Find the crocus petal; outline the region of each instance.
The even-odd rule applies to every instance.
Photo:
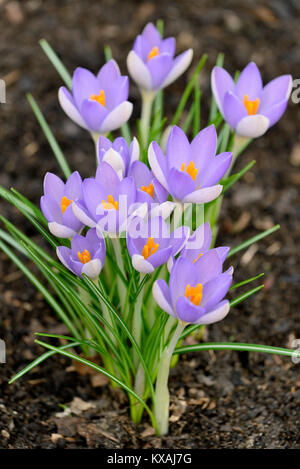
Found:
[[[193,56],[193,51],[192,49],[188,49],[188,50],[184,52],[176,57],[173,63],[173,65],[169,73],[165,79],[162,85],[162,89],[163,88],[167,86],[176,80],[180,75],[184,73],[189,66],[192,60]]]
[[[94,100],[89,100],[87,99],[83,101],[81,108],[81,114],[89,129],[96,132],[100,132],[101,126],[105,118],[108,114],[108,110],[103,106]]]
[[[159,32],[152,22],[151,24],[151,22],[147,24],[143,30],[142,35],[142,36],[149,44],[150,48],[151,48],[156,45],[159,45],[161,41],[161,37]]]
[[[224,116],[226,120],[233,130],[235,128],[239,121],[248,115],[246,108],[241,100],[235,94],[230,91],[228,91],[225,95],[223,104]]]
[[[190,233],[190,228],[186,226],[181,226],[177,228],[176,228],[172,234],[171,236],[172,254],[174,256],[180,252],[183,248],[186,243]]]
[[[171,305],[171,299],[168,285],[166,283],[163,279],[159,279],[154,283],[152,291],[153,295],[153,296],[160,308],[170,315],[174,317],[175,317],[175,315]]]
[[[206,283],[203,289],[203,294],[201,304],[205,309],[207,311],[212,310],[215,306],[217,304],[224,298],[231,284],[232,280],[232,276],[226,273],[223,273]]]
[[[284,100],[263,111],[262,110],[262,115],[269,119],[269,127],[273,126],[282,116],[286,109],[288,103],[288,99],[284,99]]]
[[[195,165],[198,170],[199,174],[202,169],[206,170],[205,166],[207,165],[208,160],[215,156],[216,152],[217,144],[217,135],[216,130],[214,125],[210,125],[199,132],[192,141],[190,146],[191,160],[193,160]]]
[[[115,171],[121,180],[124,176],[125,172],[125,165],[123,160],[120,154],[112,148],[110,148],[104,155],[102,161],[108,163]]]
[[[41,209],[46,219],[50,222],[54,221],[59,222],[62,220],[62,212],[60,206],[57,202],[52,196],[48,195],[44,196],[42,196],[40,201]]]
[[[154,187],[154,193],[157,198],[159,203],[163,203],[163,202],[167,201],[169,193],[161,184],[156,178],[153,178],[152,182]]]
[[[87,130],[88,128],[77,108],[74,102],[74,100],[72,96],[68,90],[64,87],[60,87],[59,89],[58,96],[59,102],[62,108],[69,118],[75,122],[78,125],[83,128]]]
[[[111,59],[103,65],[99,71],[97,75],[97,79],[99,84],[99,88],[98,92],[99,94],[100,89],[109,87],[111,83],[117,80],[120,76],[120,72],[119,67],[115,60]]]
[[[81,204],[77,202],[73,202],[72,205],[72,209],[74,214],[81,222],[82,223],[87,226],[92,228],[96,226],[96,221],[91,218],[86,210]]]
[[[111,83],[107,85],[107,88],[103,91],[105,91],[106,101],[106,106],[109,111],[113,110],[117,106],[128,99],[129,89],[129,80],[127,76],[120,76],[116,81]]]
[[[232,78],[226,70],[218,66],[215,66],[212,71],[211,78],[211,85],[213,94],[216,101],[219,109],[222,114],[224,114],[223,107],[223,103],[225,95],[228,90],[234,92],[235,84]]]
[[[127,67],[130,74],[133,80],[142,88],[148,90],[148,91],[152,89],[152,84],[151,75],[147,67],[140,57],[133,50],[129,52],[127,59]]]
[[[150,213],[150,217],[156,217],[160,216],[164,219],[167,219],[175,208],[175,203],[174,203],[170,201],[167,201],[161,204],[154,204],[154,207],[151,207]]]
[[[201,183],[204,187],[212,186],[219,182],[223,177],[228,170],[230,166],[232,160],[232,156],[233,156],[231,152],[225,152],[216,156],[210,160],[202,176]]]
[[[195,283],[200,283],[204,285],[208,282],[213,279],[222,272],[222,262],[218,254],[214,248],[201,256],[193,265],[195,267],[197,274],[197,282]]]
[[[210,312],[205,314],[202,316],[197,320],[197,324],[211,324],[220,321],[226,317],[229,312],[230,308],[230,305],[228,300],[224,300],[217,305],[214,310],[210,311]]]
[[[259,110],[259,112],[264,114],[264,111],[276,104],[280,102],[288,99],[292,88],[292,79],[291,75],[284,75],[271,80],[263,89]]]
[[[258,68],[254,62],[250,62],[242,71],[236,85],[235,92],[240,99],[243,100],[244,96],[247,95],[249,100],[254,100],[261,97],[262,89],[263,85],[261,75]]]
[[[65,186],[63,182],[59,177],[52,173],[48,172],[45,175],[43,187],[44,189],[44,193],[46,196],[50,196],[57,201],[59,205],[64,194],[64,190]]]
[[[214,200],[221,194],[223,186],[221,185],[215,185],[213,186],[197,190],[188,194],[184,197],[182,201],[185,202],[189,203],[203,204],[211,201]]]
[[[56,248],[56,253],[60,261],[67,269],[72,270],[71,264],[70,261],[71,249],[64,246],[60,246]]]
[[[148,160],[151,168],[156,178],[169,193],[170,193],[168,183],[166,177],[167,167],[166,158],[163,154],[158,144],[155,141],[150,144],[148,151]]]
[[[190,145],[188,139],[185,134],[184,131],[177,126],[174,126],[171,131],[168,139],[167,146],[166,154],[167,160],[167,164],[169,168],[176,167],[174,168],[180,169],[183,163],[188,163],[190,159]]]
[[[255,115],[250,115],[241,119],[238,123],[236,127],[236,133],[241,136],[249,138],[256,138],[261,136],[268,130],[269,126],[269,122],[270,122],[268,118],[261,114]]]
[[[152,89],[160,89],[164,80],[172,66],[172,57],[168,54],[160,54],[150,60],[147,65],[149,71],[151,75]]]
[[[63,225],[56,222],[50,222],[48,225],[49,231],[55,236],[61,238],[71,238],[77,234],[77,232],[71,228],[68,227]]]
[[[81,177],[78,171],[74,171],[69,177],[66,183],[65,188],[65,195],[71,200],[75,200],[81,198],[82,193],[81,189],[82,181]]]
[[[159,47],[161,53],[167,53],[173,57],[175,53],[176,47],[176,41],[174,37],[170,37],[161,41],[160,45],[160,49]]]
[[[134,254],[132,257],[132,263],[134,268],[139,272],[147,274],[152,273],[154,270],[154,268],[152,264],[145,259],[142,255],[138,254]]]
[[[220,258],[223,264],[230,250],[230,248],[225,246],[221,246],[223,247],[217,247],[216,250]]]
[[[191,303],[186,297],[180,297],[177,302],[176,305],[176,311],[178,318],[182,321],[186,323],[196,323],[199,319],[205,313],[204,309]]]
[[[185,198],[194,193],[195,189],[195,182],[190,175],[184,172],[173,167],[169,172],[169,184],[170,192],[173,198],[177,200],[185,200]]]
[[[92,259],[92,260],[84,264],[82,270],[82,274],[84,274],[88,276],[89,278],[94,279],[98,277],[100,273],[102,268],[102,264],[100,260],[101,259]]]
[[[109,132],[120,128],[123,124],[127,122],[130,117],[132,113],[133,105],[129,101],[124,101],[111,111],[103,121],[101,125],[100,132],[103,133]]]
[[[130,155],[130,165],[134,162],[138,160],[139,160],[140,152],[140,148],[138,140],[134,137],[132,142],[131,142],[129,151]]]
[[[74,72],[72,79],[72,92],[74,97],[74,101],[78,109],[80,109],[82,104],[84,100],[89,98],[91,94],[99,94],[100,91],[99,86],[97,79],[93,73],[86,69],[78,66]]]
[[[171,272],[169,284],[170,289],[170,293],[173,307],[175,308],[178,298],[185,295],[186,285],[196,285],[198,277],[198,270],[194,264],[191,264],[191,262],[184,258],[179,257],[174,264],[173,268]]]
[[[81,223],[74,214],[71,205],[69,205],[64,212],[62,216],[62,224],[72,229],[77,232],[82,228],[82,224]]]
[[[158,251],[150,256],[149,255],[148,262],[155,268],[156,268],[164,264],[166,264],[172,253],[172,246],[167,247],[162,249],[158,249]]]

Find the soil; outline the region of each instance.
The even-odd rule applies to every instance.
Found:
[[[8,386],[8,379],[43,351],[34,342],[34,331],[61,332],[63,328],[47,304],[4,254],[0,253],[0,298],[1,310],[0,337],[6,341],[7,363],[1,365],[0,388],[0,448],[300,448],[300,367],[287,358],[253,353],[221,352],[205,352],[183,357],[180,366],[172,369],[170,383],[172,402],[170,435],[162,439],[153,435],[146,418],[138,428],[129,421],[127,400],[121,393],[110,389],[104,381],[78,373],[70,361],[61,357],[51,358],[15,384]],[[144,1],[124,0],[87,1],[33,0],[19,2],[0,0],[0,76],[7,82],[7,103],[0,106],[1,143],[0,184],[6,187],[14,187],[38,204],[42,189],[43,174],[47,171],[59,172],[57,165],[25,98],[26,91],[33,93],[70,162],[85,177],[93,172],[93,146],[88,135],[67,119],[57,103],[57,90],[62,82],[38,45],[38,39],[46,37],[71,71],[78,65],[95,70],[104,62],[103,45],[111,44],[114,56],[124,72],[126,57],[134,39],[146,22],[164,18],[166,34],[176,36],[179,51],[193,46],[196,60],[205,51],[210,57],[200,80],[204,95],[210,101],[209,73],[219,51],[226,53],[226,66],[232,73],[253,59],[261,69],[265,82],[280,74],[291,73],[296,79],[300,71],[300,3],[296,0],[251,1],[177,0]],[[255,159],[257,165],[227,193],[223,206],[219,244],[234,245],[279,222],[282,229],[235,258],[235,280],[239,281],[264,271],[264,290],[230,312],[228,319],[207,329],[209,340],[248,342],[291,347],[294,339],[300,338],[299,277],[299,219],[300,149],[299,136],[300,104],[290,103],[284,118],[263,137],[254,142],[238,162],[238,168]],[[1,200],[0,211],[37,240],[41,239],[18,212]],[[166,95],[169,115],[175,108],[190,72],[168,88]],[[69,416],[56,416],[72,400],[76,410]],[[138,92],[132,84],[131,96],[139,112]],[[203,117],[208,112],[204,104]]]

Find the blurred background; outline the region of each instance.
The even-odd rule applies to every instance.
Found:
[[[289,73],[296,79],[300,77],[300,2],[296,0],[255,1],[179,0],[142,1],[132,0],[71,0],[63,2],[59,0],[0,0],[0,78],[6,81],[7,102],[0,105],[0,184],[7,188],[12,186],[38,204],[45,171],[60,172],[52,153],[26,100],[26,92],[33,93],[73,169],[79,170],[84,178],[94,172],[94,148],[88,134],[70,122],[58,105],[57,91],[62,82],[38,44],[39,39],[46,38],[71,72],[79,65],[96,72],[104,62],[103,46],[109,44],[122,72],[126,74],[126,58],[136,36],[148,21],[164,20],[165,36],[177,37],[177,53],[190,47],[194,48],[194,61],[189,71],[166,90],[166,112],[171,116],[195,64],[204,52],[209,56],[201,77],[203,95],[202,124],[206,121],[210,98],[210,73],[219,52],[225,52],[225,68],[232,74],[252,60],[259,66],[265,83],[279,75]],[[163,442],[152,435],[146,423],[138,430],[128,421],[126,402],[116,391],[113,402],[105,381],[81,374],[65,359],[57,358],[44,363],[31,375],[10,387],[7,380],[42,351],[34,343],[34,331],[61,332],[61,326],[41,297],[4,254],[0,252],[0,337],[7,343],[7,365],[0,365],[0,447],[162,447],[186,447],[299,448],[300,365],[295,365],[287,358],[232,352],[206,353],[190,357],[172,372],[171,386],[173,398],[171,434]],[[280,222],[281,230],[235,258],[237,281],[265,272],[264,290],[244,304],[232,310],[225,322],[209,327],[207,340],[249,342],[290,347],[295,339],[300,339],[299,266],[300,104],[291,102],[280,122],[252,144],[238,162],[237,169],[256,159],[256,166],[226,195],[218,244],[234,245]],[[100,403],[86,414],[60,419],[55,416],[61,404],[71,401],[76,396],[85,401],[100,399]],[[38,240],[36,233],[11,206],[0,200],[0,212]],[[137,88],[131,82],[130,97],[135,105],[135,117],[139,112],[140,103]]]

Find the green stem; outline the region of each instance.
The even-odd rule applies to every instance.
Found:
[[[126,278],[121,248],[120,239],[116,237],[117,238],[111,238],[111,241],[115,256],[116,262],[121,272],[124,276]],[[119,296],[120,304],[120,309],[123,311],[126,300],[127,292],[126,286],[124,285],[123,280],[119,277],[121,276],[117,276],[117,284]]]
[[[141,134],[143,146],[143,148],[147,148],[149,134],[151,115],[153,101],[155,96],[155,92],[148,91],[144,90],[141,90],[142,100],[141,121],[140,120],[141,128]]]
[[[142,331],[142,307],[145,288],[145,286],[144,285],[138,296],[135,303],[132,324],[132,332],[135,339],[139,347],[141,345]],[[135,351],[134,352],[134,361],[136,367],[138,364],[138,357]],[[144,277],[145,277],[145,274],[140,274],[140,282],[142,282]]]
[[[161,357],[159,365],[157,378],[156,383],[155,396],[155,400],[154,404],[155,406],[154,413],[157,424],[158,430],[158,435],[166,435],[168,432],[169,410],[169,403],[170,399],[169,395],[168,384],[169,373],[172,355],[179,339],[186,325],[186,323],[178,322],[176,329],[169,345],[165,348]]]

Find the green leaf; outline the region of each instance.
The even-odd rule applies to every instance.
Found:
[[[241,282],[235,284],[231,286],[230,290],[232,290],[240,287],[245,285],[262,277],[263,275],[264,277],[264,273],[262,273],[258,275],[250,278]]]
[[[179,120],[184,109],[188,99],[193,90],[196,81],[201,71],[204,66],[207,59],[207,55],[205,54],[204,54],[199,61],[195,70],[192,76],[183,93],[172,121],[171,124],[172,126],[177,124]]]
[[[200,89],[199,80],[195,80],[194,91],[194,110],[193,131],[193,137],[194,137],[199,133],[200,129],[200,111],[201,93]]]
[[[213,121],[216,117],[218,112],[218,109],[217,104],[214,97],[212,95],[212,98],[209,116],[209,121]],[[224,62],[224,55],[223,53],[219,53],[217,57],[216,66],[222,67]]]
[[[28,92],[27,97],[28,101],[47,139],[49,144],[51,147],[58,163],[65,177],[67,178],[70,176],[71,172],[70,168],[50,128],[38,106],[35,100],[32,95]]]
[[[300,357],[300,353],[299,351],[282,348],[271,346],[255,344],[223,342],[211,342],[213,343],[208,343],[191,345],[179,347],[175,349],[174,354],[179,354],[191,352],[210,350],[233,350],[264,353],[297,357]]]
[[[251,296],[259,291],[263,288],[264,288],[264,285],[260,285],[260,286],[254,288],[245,293],[230,301],[230,307],[235,306],[240,303],[244,301]]]
[[[234,184],[247,172],[255,165],[256,161],[254,160],[248,164],[241,170],[237,173],[233,174],[223,181],[221,181],[221,183],[223,186],[223,190],[222,192],[223,194]]]
[[[71,89],[72,87],[72,80],[71,76],[66,68],[62,62],[54,51],[50,45],[45,39],[41,39],[39,42],[40,45],[50,61],[61,77],[65,83],[68,88]]]
[[[276,231],[280,228],[280,225],[275,225],[275,226],[267,230],[266,230],[242,243],[230,250],[230,251],[227,256],[227,258],[231,257],[232,256],[238,252],[257,242]]]

